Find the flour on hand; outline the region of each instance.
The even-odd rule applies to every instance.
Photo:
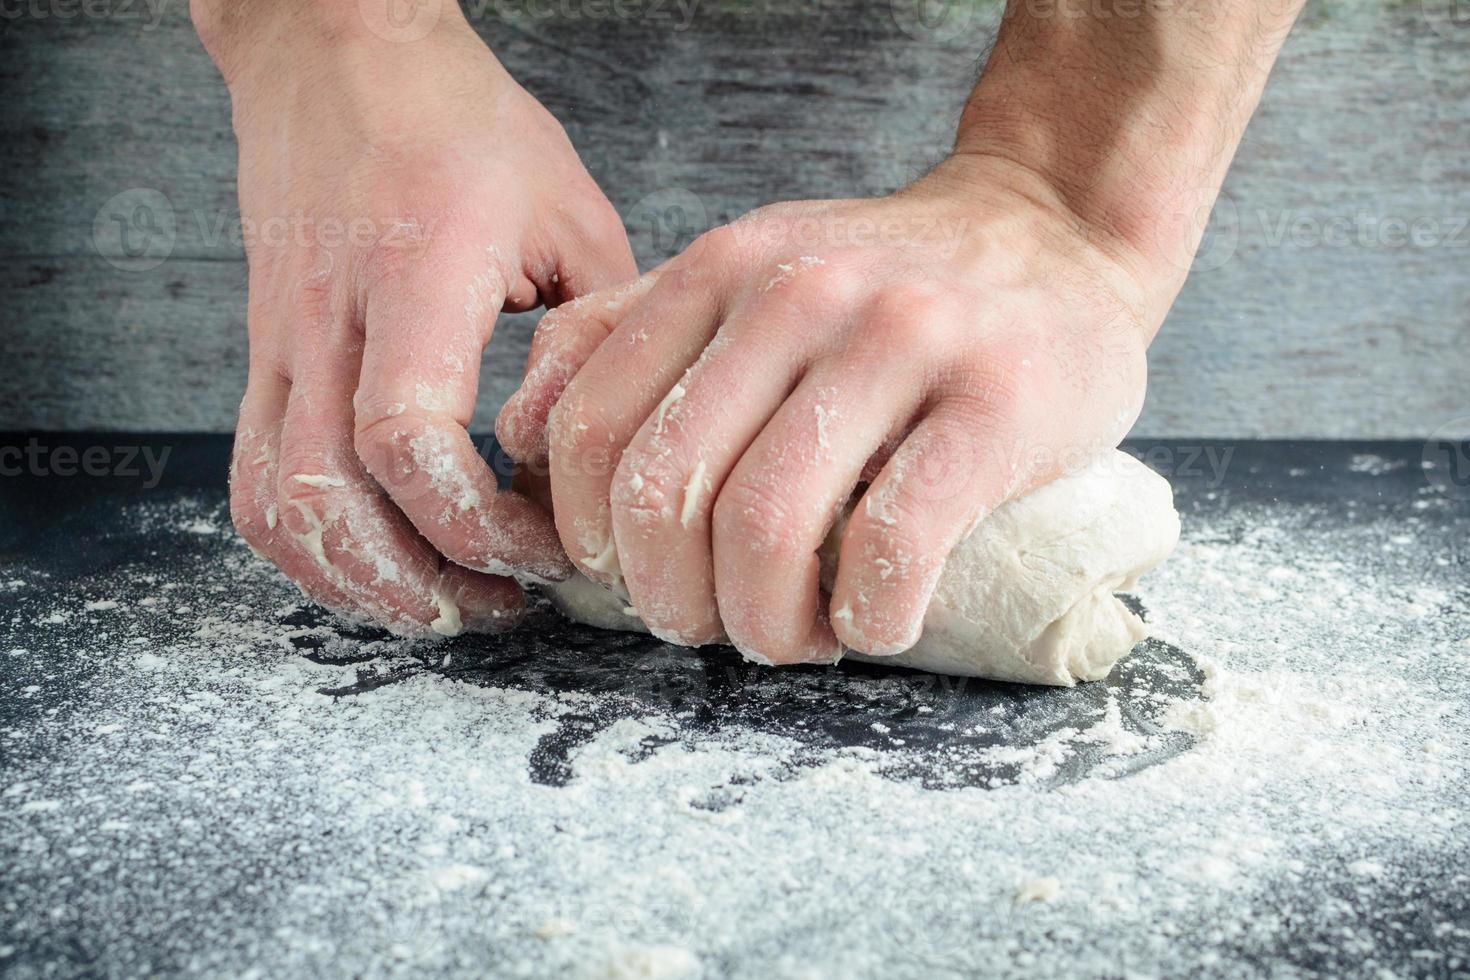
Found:
[[[1015,682],[1064,686],[1100,679],[1148,633],[1144,624],[1113,593],[1133,588],[1140,576],[1164,560],[1178,540],[1179,522],[1168,481],[1125,452],[1113,451],[997,509],[954,549],[944,567],[924,621],[923,634],[914,647],[896,655],[877,658],[849,652],[852,659],[900,665],[934,672]],[[643,630],[642,620],[631,614],[626,599],[579,575],[545,589],[557,608],[573,620],[608,629]],[[824,585],[831,586],[842,525],[840,521],[821,550]]]

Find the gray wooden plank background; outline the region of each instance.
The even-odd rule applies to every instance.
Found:
[[[1313,2],[1291,38],[1235,164],[1194,273],[1153,350],[1151,389],[1140,435],[1417,437],[1470,427],[1470,9],[1463,0],[1373,2]],[[229,430],[245,380],[245,262],[235,234],[234,149],[225,90],[193,34],[181,0],[32,0],[0,11],[0,322],[6,355],[0,367],[0,428]],[[775,199],[881,194],[911,179],[941,156],[998,16],[995,2],[900,0],[625,1],[567,0],[527,7],[519,0],[470,0],[471,17],[505,63],[565,124],[591,170],[628,220],[636,251],[645,266],[671,251],[680,230],[645,221],[649,204],[692,195],[710,223]],[[518,376],[534,316],[506,317],[488,353],[478,422],[486,427]],[[120,202],[153,202],[159,222],[149,269],[127,259],[109,218]],[[1417,235],[1406,243],[1397,229],[1417,220]]]

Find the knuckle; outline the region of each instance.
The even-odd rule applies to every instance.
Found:
[[[924,560],[926,551],[925,521],[926,509],[916,494],[893,492],[896,486],[891,482],[864,496],[859,503],[843,534],[844,548],[853,548],[856,556],[866,564],[875,567],[880,574],[906,573],[915,562]]]
[[[682,463],[683,455],[677,448],[670,452],[653,452],[630,448],[623,455],[617,467],[611,489],[611,500],[613,507],[641,525],[653,527],[673,525],[684,516],[683,505],[686,493],[690,491],[691,474]]]
[[[443,436],[445,423],[443,419],[427,417],[413,410],[397,406],[386,408],[370,400],[360,401],[354,411],[353,446],[358,461],[391,493],[420,469],[416,447],[427,449],[431,446],[441,452],[448,448]],[[431,437],[435,442],[426,445]]]
[[[780,295],[783,301],[797,301],[812,310],[828,316],[834,310],[850,309],[866,285],[864,275],[860,270],[840,261],[822,259],[812,256],[800,255],[774,264],[766,291]]]
[[[697,265],[708,264],[714,267],[722,267],[740,262],[751,250],[751,236],[735,226],[725,225],[704,232],[693,241],[685,253]]]
[[[377,474],[388,469],[388,461],[394,457],[397,446],[403,439],[401,427],[411,421],[401,416],[395,417],[380,411],[368,411],[360,408],[355,411],[353,439],[354,448],[359,458],[371,473]]]
[[[700,250],[714,256],[739,255],[743,249],[743,240],[730,225],[722,225],[701,233],[695,241]]]
[[[802,217],[810,210],[807,202],[776,202],[757,207],[743,214],[725,227],[731,231],[736,241],[749,248],[770,248],[795,242],[819,243],[819,239],[802,233],[811,230],[803,227]]]
[[[951,345],[955,329],[955,321],[947,302],[924,286],[900,285],[885,291],[875,299],[866,319],[866,332],[883,343],[899,349],[933,352],[943,351]]]
[[[436,535],[433,543],[436,550],[452,562],[470,568],[487,568],[487,556],[484,549],[462,536],[444,535]]]
[[[777,222],[783,219],[791,208],[791,202],[773,202],[757,206],[743,213],[737,220],[736,224],[748,224]]]
[[[495,432],[502,449],[517,463],[529,465],[544,475],[548,450],[548,417],[553,399],[522,390],[512,397],[502,408],[495,421]]]
[[[479,466],[479,461],[464,453],[472,451],[461,445],[464,434],[441,421],[407,414],[382,418],[358,429],[354,442],[357,458],[400,509],[416,522],[430,518],[441,524],[449,523],[455,514],[474,510],[483,503],[475,474],[468,466]],[[442,544],[443,536],[431,534],[437,544]]]
[[[376,289],[408,280],[422,269],[428,256],[432,254],[444,255],[444,248],[439,246],[438,236],[431,238],[415,224],[377,237],[363,249],[359,261],[363,283],[370,289]],[[439,234],[451,243],[460,238],[463,230],[458,228],[440,227]],[[401,213],[402,209],[398,204],[385,202],[377,209],[383,214]]]
[[[286,419],[276,454],[274,469],[278,475],[293,473],[322,473],[324,467],[340,467],[350,458],[352,439],[351,419],[344,413],[339,413],[334,405],[313,406],[307,398],[303,398],[303,407],[299,413]]]
[[[948,294],[934,283],[926,281],[904,281],[885,288],[878,301],[883,310],[897,316],[905,313],[918,314],[920,319],[927,319],[927,314],[940,312],[948,306]]]
[[[519,392],[508,400],[497,415],[495,423],[496,439],[511,457],[519,461],[524,461],[544,451],[544,439],[545,427],[543,419],[538,419],[534,403]]]
[[[582,456],[611,445],[613,438],[613,426],[599,405],[600,399],[590,396],[573,381],[549,413],[548,430],[551,447],[564,462],[568,456]]]
[[[713,521],[716,538],[731,543],[740,542],[746,550],[755,554],[768,556],[797,550],[806,530],[805,523],[796,513],[788,495],[773,483],[738,480],[722,489],[714,505]]]
[[[543,314],[537,323],[532,335],[531,348],[534,356],[544,356],[543,352],[555,348],[562,334],[569,332],[567,326],[579,316],[585,308],[587,296],[582,296],[555,307]]]
[[[543,412],[549,412],[550,406],[560,398],[576,371],[584,364],[590,352],[584,353],[583,348],[590,343],[595,351],[596,338],[581,342],[574,336],[557,336],[544,342],[539,342],[530,357],[519,387],[511,397],[511,401],[542,407]]]
[[[330,272],[330,261],[322,259],[329,271],[323,272],[298,273],[284,291],[284,295],[277,294],[274,301],[266,301],[259,317],[279,317],[290,332],[302,331],[310,335],[319,335],[331,329],[339,320],[343,300],[338,294],[336,279]]]

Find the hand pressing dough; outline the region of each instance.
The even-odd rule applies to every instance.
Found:
[[[1163,560],[1176,544],[1180,526],[1168,482],[1128,454],[1113,450],[1091,463],[998,508],[953,550],[942,572],[917,645],[888,658],[848,653],[852,659],[900,665],[934,672],[1024,683],[1067,686],[1101,678],[1148,633],[1145,626],[1113,593],[1133,588],[1140,576]],[[546,588],[554,604],[570,618],[599,627],[624,630],[646,630],[625,599],[580,576]],[[821,549],[824,586],[831,584],[841,523]]]

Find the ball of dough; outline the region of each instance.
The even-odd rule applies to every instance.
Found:
[[[900,654],[880,658],[848,653],[854,659],[900,665],[932,672],[1025,683],[1065,686],[1101,678],[1148,633],[1145,626],[1113,593],[1133,588],[1140,576],[1163,560],[1176,544],[1180,526],[1168,482],[1129,454],[1112,450],[1090,463],[999,507],[953,550],[943,569],[925,618],[920,642]],[[570,618],[599,627],[626,630],[646,629],[623,598],[579,575],[545,589],[556,606]],[[830,586],[841,524],[822,548],[824,584]]]

